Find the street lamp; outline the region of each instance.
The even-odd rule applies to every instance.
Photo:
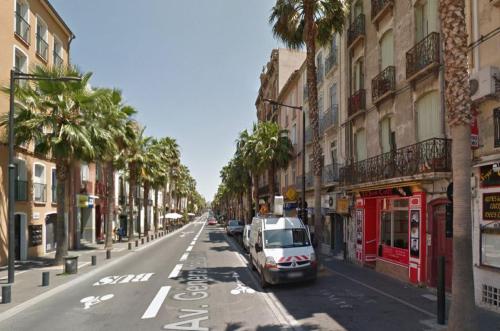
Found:
[[[10,72],[10,98],[8,128],[9,133],[8,136],[8,239],[9,243],[8,250],[8,283],[14,283],[15,265],[15,224],[14,215],[15,185],[14,172],[15,168],[14,161],[14,100],[15,80],[35,80],[40,81],[44,80],[49,81],[81,81],[81,77],[48,77],[24,73],[12,69]]]
[[[305,190],[306,186],[305,179],[306,178],[305,171],[305,144],[306,140],[305,117],[305,112],[302,106],[297,106],[287,105],[271,99],[264,98],[263,101],[269,103],[274,106],[279,106],[291,109],[298,110],[302,111],[302,121],[303,125],[302,130],[302,169],[302,183],[301,214],[304,222],[307,223],[306,216],[307,218],[307,214],[305,211]]]

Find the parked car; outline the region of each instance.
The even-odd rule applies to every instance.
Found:
[[[250,266],[259,273],[261,285],[263,288],[270,284],[287,283],[308,280],[315,280],[317,276],[317,263],[316,256],[308,229],[300,219],[295,217],[280,217],[279,216],[261,216],[253,218],[250,234]]]
[[[242,235],[243,231],[243,224],[241,221],[235,220],[229,220],[227,224],[226,229],[227,234],[231,236],[236,235]]]
[[[243,244],[245,251],[249,252],[250,237],[251,229],[251,225],[246,225],[244,226],[243,235]]]
[[[213,218],[209,218],[207,224],[210,225],[217,225],[217,221],[216,219],[212,217]]]

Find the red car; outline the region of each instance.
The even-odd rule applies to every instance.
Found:
[[[217,225],[217,222],[215,218],[212,218],[208,220],[207,224],[210,225]]]

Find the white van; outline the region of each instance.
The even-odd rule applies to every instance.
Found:
[[[250,234],[250,264],[253,269],[258,271],[262,287],[266,287],[269,284],[273,284],[293,282],[307,280],[315,280],[317,275],[317,262],[315,252],[312,245],[309,232],[307,228],[299,218],[293,217],[283,217],[270,215],[255,217],[252,222]]]

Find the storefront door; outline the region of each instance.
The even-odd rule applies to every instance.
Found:
[[[452,238],[446,238],[445,232],[446,214],[446,204],[440,204],[434,206],[432,209],[432,235],[431,250],[430,283],[430,287],[436,287],[438,278],[438,256],[445,256],[445,282],[447,291],[451,291],[452,279],[452,268],[453,262],[452,251],[453,245]]]
[[[341,216],[337,214],[333,214],[332,217],[332,226],[333,230],[332,239],[332,246],[333,254],[336,255],[341,254],[343,251],[344,242],[343,237],[344,239],[343,228],[343,220]]]
[[[56,247],[56,240],[55,229],[57,217],[57,214],[50,214],[46,216],[45,232],[46,244],[46,252],[50,252],[55,251]]]

